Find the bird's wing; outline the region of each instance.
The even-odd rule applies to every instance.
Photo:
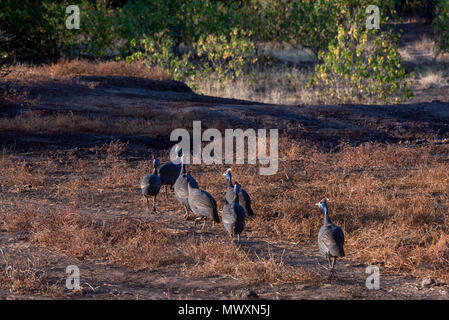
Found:
[[[175,185],[174,186],[174,190],[177,196],[183,199],[189,198],[188,197],[189,193],[188,192],[188,187],[187,185],[188,183],[185,177],[179,177]]]
[[[332,234],[333,238],[337,244],[344,244],[344,234],[341,228],[337,226],[334,225],[334,227],[332,231]]]
[[[242,206],[238,203],[234,203],[234,210],[237,216],[237,219],[244,222],[246,215],[244,210]]]
[[[241,189],[241,193],[244,200],[245,200],[246,204],[250,206],[251,204],[251,199],[248,193],[243,189]]]
[[[222,212],[222,219],[223,223],[228,224],[233,224],[236,222],[237,218],[235,213],[232,209],[230,205],[225,205]]]
[[[209,199],[214,207],[217,208],[217,204],[216,201],[207,191],[201,190],[203,195],[204,193]]]
[[[150,174],[149,180],[149,184],[155,186],[155,187],[160,186],[161,186],[161,182],[160,177],[154,174],[152,174],[151,176]]]
[[[194,202],[196,207],[205,209],[209,209],[213,207],[213,203],[207,194],[206,195],[202,189],[201,192],[195,193],[192,195],[192,199]]]
[[[335,240],[333,237],[333,231],[329,226],[325,226],[321,228],[319,234],[319,239],[322,244],[327,248],[331,245],[335,244]]]
[[[228,189],[225,195],[225,201],[227,201],[227,203],[230,203],[234,201],[235,196],[235,192],[233,188],[232,187],[228,187]]]

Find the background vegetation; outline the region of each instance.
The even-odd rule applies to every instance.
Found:
[[[61,58],[86,58],[92,60],[105,60],[109,59],[144,62],[149,67],[157,66],[170,73],[175,80],[185,81],[195,89],[202,88],[201,81],[207,78],[213,82],[213,86],[223,87],[225,83],[247,76],[249,82],[254,81],[255,66],[268,65],[273,62],[271,57],[263,55],[260,44],[269,42],[309,49],[315,58],[316,67],[308,84],[317,88],[318,101],[327,102],[369,102],[375,101],[392,102],[402,101],[411,95],[406,86],[407,73],[402,66],[402,61],[397,49],[398,38],[394,34],[391,21],[398,21],[397,13],[422,13],[432,21],[436,38],[442,51],[449,51],[449,2],[445,0],[428,1],[364,0],[360,1],[348,0],[337,1],[325,0],[225,0],[139,0],[119,1],[97,0],[24,1],[4,0],[0,5],[0,30],[11,39],[2,45],[1,54],[6,61],[39,63],[55,61]],[[365,11],[368,5],[376,5],[380,7],[381,30],[367,30],[365,26],[367,15]],[[73,4],[80,5],[80,30],[65,28],[66,7]],[[336,83],[341,77],[344,81]]]

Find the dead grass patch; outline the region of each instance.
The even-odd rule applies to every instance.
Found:
[[[18,80],[22,81],[27,80],[35,81],[58,80],[67,80],[80,75],[111,76],[125,76],[147,78],[157,80],[170,80],[170,75],[160,69],[156,68],[150,69],[140,62],[127,63],[123,61],[92,62],[80,59],[68,60],[63,59],[55,63],[48,65],[37,66],[19,65],[11,67],[10,73],[4,78],[7,80]]]
[[[186,255],[195,261],[195,265],[190,265],[184,268],[184,273],[189,276],[211,276],[224,275],[238,280],[249,285],[254,285],[262,283],[281,284],[295,282],[313,282],[318,281],[319,276],[315,273],[306,270],[299,266],[286,265],[283,260],[283,257],[276,257],[271,253],[268,259],[256,256],[251,257],[242,249],[228,242],[218,241],[200,241],[198,244],[184,248]]]
[[[40,266],[38,261],[28,259],[24,264],[19,265],[8,255],[0,251],[0,287],[8,290],[10,295],[25,294],[41,295],[53,297],[61,296],[64,292],[63,288],[60,284],[50,280],[44,268]]]
[[[330,198],[330,213],[333,221],[346,232],[346,251],[348,258],[367,263],[377,263],[393,270],[402,271],[418,276],[431,274],[436,279],[447,282],[447,235],[449,231],[447,212],[449,208],[447,160],[448,145],[423,145],[419,146],[368,144],[357,146],[344,145],[336,152],[328,152],[284,138],[280,143],[281,157],[279,172],[272,176],[254,176],[255,168],[243,165],[232,165],[233,176],[251,196],[256,217],[247,223],[243,236],[256,237],[315,245],[317,233],[322,223],[322,214],[314,204],[325,195]],[[151,169],[148,161],[126,161],[126,143],[115,141],[99,148],[92,159],[69,157],[57,165],[58,159],[34,164],[31,176],[26,167],[4,156],[0,171],[4,179],[3,191],[8,192],[14,188],[13,178],[25,182],[34,176],[47,188],[40,195],[42,201],[48,198],[65,203],[75,203],[80,209],[64,212],[44,214],[46,205],[42,202],[42,212],[36,217],[35,209],[16,211],[6,207],[1,210],[2,229],[19,232],[23,229],[33,230],[30,238],[37,244],[84,259],[101,259],[138,269],[185,263],[184,273],[191,276],[208,275],[227,275],[246,283],[280,283],[312,280],[313,276],[295,265],[285,264],[279,256],[258,257],[230,245],[227,238],[199,241],[166,232],[163,226],[149,226],[133,220],[111,220],[104,227],[82,217],[81,208],[113,208],[130,213],[143,211],[145,207],[138,187],[139,179]],[[188,168],[202,187],[215,196],[221,213],[226,184],[223,174],[227,166],[192,166]],[[168,201],[160,196],[157,206],[164,211],[183,211],[171,195]],[[17,199],[27,199],[27,191],[20,191]]]
[[[25,205],[25,208],[0,212],[0,218],[3,223],[2,229],[6,231],[22,232],[28,234],[29,241],[37,245],[45,247],[55,252],[69,255],[82,260],[104,260],[133,268],[137,270],[179,262],[172,237],[158,226],[143,222],[138,219],[125,218],[114,218],[106,222],[95,221],[88,217],[79,213],[74,207],[68,207],[64,212],[50,211],[44,207],[34,208]]]

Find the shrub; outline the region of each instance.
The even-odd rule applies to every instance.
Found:
[[[142,39],[132,39],[131,44],[134,53],[126,58],[126,62],[141,61],[151,68],[158,67],[170,73],[175,80],[185,81],[194,87],[196,82],[205,77],[211,75],[217,80],[222,83],[236,78],[242,73],[246,64],[253,63],[257,61],[255,46],[250,37],[251,33],[235,29],[228,34],[218,36],[213,34],[209,34],[204,36],[200,36],[198,41],[194,43],[191,48],[186,48],[184,53],[180,55],[176,55],[176,42],[169,36],[168,31],[159,33],[151,37],[146,37]]]
[[[316,67],[314,75],[308,85],[318,88],[319,99],[323,102],[332,103],[369,103],[380,99],[385,102],[399,102],[411,97],[411,91],[406,87],[407,74],[405,69],[402,65],[402,60],[398,51],[398,37],[389,32],[374,29],[370,30],[359,26],[363,24],[361,9],[352,13],[348,19],[349,23],[338,27],[337,37],[328,45],[327,51],[320,51],[318,55],[320,62]]]
[[[193,44],[199,58],[202,58],[203,63],[200,67],[202,74],[207,75],[212,73],[218,81],[222,82],[235,79],[241,75],[246,64],[257,62],[257,57],[255,45],[251,38],[251,32],[247,32],[237,29],[233,29],[229,34],[217,36],[212,34],[200,37],[197,43]]]
[[[449,52],[449,1],[445,0],[441,0],[437,2],[436,9],[436,17],[433,22],[433,26],[434,32],[439,44],[440,49],[443,51]]]
[[[195,66],[190,62],[191,53],[187,53],[178,57],[174,51],[174,41],[167,34],[167,32],[162,32],[150,37],[145,37],[141,39],[133,39],[130,43],[134,53],[125,58],[128,63],[136,61],[142,61],[147,67],[152,68],[158,67],[172,75],[174,80],[182,81],[186,81],[195,76]]]

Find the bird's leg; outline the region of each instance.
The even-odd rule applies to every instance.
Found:
[[[156,194],[153,198],[153,212],[156,212],[156,208],[155,204],[156,200]]]
[[[147,205],[147,209],[149,212],[150,209],[149,200],[147,196],[145,196],[146,201]]]
[[[237,242],[239,246],[240,244],[240,234],[238,234],[237,237]]]
[[[202,217],[198,217],[200,218],[196,218],[194,222],[195,227],[196,226],[198,221],[202,220]]]
[[[202,226],[201,230],[203,230],[206,224],[207,218],[204,218],[203,226]]]
[[[334,274],[334,270],[336,259],[336,257],[332,257],[332,261],[330,267],[331,267],[330,272],[329,280],[331,280]],[[331,260],[330,258],[329,260]]]
[[[165,185],[165,197],[168,198],[168,185]]]
[[[327,255],[328,261],[328,265],[330,269],[331,267],[331,258],[329,254]]]

